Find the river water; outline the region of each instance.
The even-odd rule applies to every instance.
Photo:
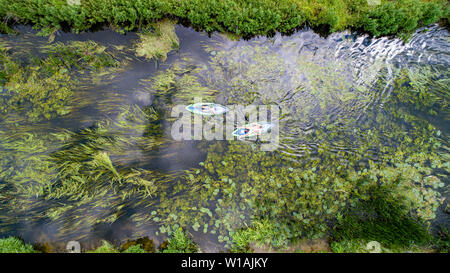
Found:
[[[417,31],[407,44],[396,38],[372,38],[341,31],[324,38],[307,28],[288,36],[261,37],[236,41],[219,34],[208,35],[182,26],[175,26],[180,49],[170,52],[166,61],[147,60],[134,55],[133,47],[139,37],[135,33],[119,34],[109,30],[76,34],[57,32],[53,43],[69,43],[73,41],[93,41],[105,47],[120,64],[118,69],[105,73],[72,71],[75,81],[68,114],[30,121],[24,114],[28,109],[6,111],[0,115],[1,148],[0,191],[0,236],[19,236],[32,243],[49,243],[61,250],[69,240],[79,240],[85,249],[98,245],[101,238],[119,243],[127,239],[148,236],[158,245],[174,227],[187,227],[193,238],[206,252],[225,250],[230,230],[246,226],[257,211],[248,200],[246,193],[271,199],[270,192],[253,184],[259,174],[263,181],[280,181],[284,175],[271,171],[279,168],[288,170],[314,166],[314,171],[324,172],[353,161],[359,164],[377,164],[396,152],[392,147],[404,147],[406,154],[426,153],[432,150],[421,150],[425,134],[431,134],[440,144],[432,149],[444,164],[448,159],[449,112],[447,104],[450,55],[449,32],[444,28],[434,25]],[[233,140],[174,140],[170,133],[175,120],[170,114],[173,106],[192,104],[195,98],[227,105],[276,105],[280,111],[279,138],[274,151],[260,152],[260,142]],[[412,186],[417,207],[435,225],[450,227],[450,217],[443,211],[447,208],[448,166],[433,168],[426,177],[437,177],[444,183],[437,187],[422,183]],[[18,35],[0,35],[0,42],[16,57],[25,61],[30,55],[44,57],[49,38],[36,36],[36,32],[27,26],[18,26]],[[432,103],[420,108],[416,104],[431,98],[424,96],[414,100],[395,90],[403,88],[412,92],[424,90],[435,95]],[[328,190],[351,192],[350,185],[339,189],[339,180],[331,180],[318,187],[324,192]],[[91,157],[96,153],[109,156],[103,163],[103,172],[97,171]],[[408,75],[415,85],[397,84],[402,75]],[[119,179],[110,178],[111,169],[117,170]],[[336,208],[327,205],[324,213],[332,214]],[[432,159],[426,159],[424,164],[432,165]],[[435,212],[429,212],[434,205],[439,207]]]

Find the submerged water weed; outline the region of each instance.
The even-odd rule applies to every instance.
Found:
[[[370,188],[361,201],[358,202],[353,208],[349,208],[341,217],[338,217],[338,222],[332,233],[333,240],[337,242],[344,241],[350,241],[360,239],[364,241],[376,241],[380,242],[389,249],[408,248],[412,246],[426,246],[430,241],[431,237],[428,233],[423,222],[418,221],[415,217],[411,216],[409,207],[405,200],[396,194],[393,194],[393,186],[383,186]]]
[[[43,53],[48,54],[48,58],[44,61],[48,64],[49,68],[59,69],[63,68],[70,70],[74,67],[81,70],[82,69],[86,70],[91,69],[98,71],[110,67],[117,67],[120,63],[113,56],[112,54],[106,51],[106,47],[99,44],[93,41],[73,41],[65,44],[63,43],[54,43],[43,47]]]
[[[105,188],[101,185],[109,184],[115,189],[114,192],[119,191],[120,186],[129,189],[122,194],[131,194],[129,187],[133,187],[147,196],[152,196],[155,192],[157,186],[154,182],[152,171],[136,168],[117,169],[113,164],[111,157],[117,157],[128,153],[132,153],[133,149],[131,145],[136,145],[135,149],[151,149],[159,143],[158,141],[149,141],[159,136],[152,136],[142,137],[136,134],[142,134],[143,130],[140,126],[148,126],[147,122],[156,117],[148,115],[138,107],[134,106],[124,110],[118,117],[118,122],[110,124],[109,122],[101,123],[93,128],[87,128],[78,133],[71,133],[72,139],[65,144],[60,151],[52,154],[52,158],[60,167],[59,176],[63,187],[57,187],[52,190],[50,196],[65,194],[69,197],[74,194],[74,190],[78,189],[81,190],[91,188],[93,191],[87,195],[98,195],[97,189],[104,192]],[[132,127],[132,123],[122,123],[121,119],[127,119],[130,121],[141,122]],[[81,196],[86,197],[87,191]],[[69,183],[67,187],[63,186],[65,183]],[[90,186],[87,188],[84,186],[85,184]],[[125,124],[127,127],[120,128]]]
[[[91,232],[111,223],[131,220],[134,236],[150,231],[160,237],[176,235],[180,227],[193,234],[216,237],[220,243],[238,251],[247,250],[251,243],[281,248],[289,242],[304,238],[323,238],[330,229],[329,225],[349,207],[356,207],[361,199],[367,199],[373,187],[389,186],[394,199],[402,199],[409,214],[424,221],[432,220],[442,199],[438,191],[444,184],[449,166],[440,152],[444,135],[424,116],[410,109],[422,98],[404,92],[417,92],[422,85],[428,86],[437,77],[417,78],[411,88],[403,88],[410,80],[395,71],[393,85],[386,81],[386,75],[391,69],[382,58],[357,72],[349,60],[327,61],[307,51],[299,54],[296,42],[279,45],[283,50],[277,51],[277,45],[269,45],[256,40],[249,43],[225,43],[206,48],[211,58],[205,63],[186,55],[142,83],[151,96],[154,107],[144,108],[136,106],[112,107],[107,118],[75,132],[56,130],[51,135],[42,127],[26,127],[9,123],[2,131],[0,177],[5,214],[1,214],[0,229],[26,217],[26,221],[51,220],[61,237],[82,238]],[[167,117],[172,105],[191,103],[195,96],[225,104],[278,104],[283,112],[280,124],[281,139],[279,150],[274,152],[261,152],[257,142],[225,141],[192,143],[206,156],[197,167],[181,172],[162,172],[152,167],[160,162],[166,146],[184,145],[165,138],[165,127],[174,120]],[[440,96],[445,85],[439,84],[433,94]],[[433,98],[430,107],[436,107],[442,99]],[[383,107],[378,107],[378,101],[383,101]],[[414,99],[399,100],[402,96]],[[430,109],[423,107],[425,114]],[[258,233],[268,235],[263,238]]]
[[[434,244],[436,247],[438,252],[443,253],[449,253],[450,249],[450,234],[447,228],[441,226],[439,229],[436,240],[435,238]]]
[[[235,231],[232,235],[232,245],[231,252],[241,253],[244,252],[252,252],[251,244],[255,244],[260,247],[267,245],[269,246],[269,249],[273,247],[278,248],[287,246],[289,242],[289,239],[285,237],[285,234],[279,232],[277,227],[274,224],[274,222],[267,219],[253,221],[251,227],[245,228]]]
[[[445,16],[446,1],[436,0],[431,1],[415,0],[381,1],[380,5],[369,5],[370,1],[360,0],[331,1],[327,0],[250,0],[246,1],[232,0],[225,1],[211,0],[143,0],[137,4],[132,0],[118,0],[113,2],[105,0],[87,1],[81,5],[70,5],[67,1],[51,0],[28,0],[12,2],[8,0],[0,0],[0,16],[7,19],[12,18],[24,23],[31,23],[37,27],[45,28],[46,32],[54,28],[61,29],[63,25],[69,27],[77,32],[86,30],[99,25],[110,25],[119,29],[132,30],[140,28],[147,23],[166,18],[178,18],[191,25],[198,30],[229,32],[245,37],[249,37],[257,35],[270,35],[276,32],[290,33],[297,28],[307,24],[323,29],[326,33],[348,28],[360,29],[373,35],[392,35],[411,32],[418,27],[435,22]]]
[[[127,200],[138,197],[151,204],[159,193],[165,191],[167,178],[156,172],[129,165],[123,155],[130,156],[134,154],[135,158],[129,158],[133,163],[143,152],[151,150],[161,142],[159,134],[144,135],[145,130],[159,117],[152,111],[140,109],[137,105],[124,109],[115,121],[104,121],[93,127],[74,132],[59,130],[52,134],[35,132],[25,132],[1,131],[4,141],[0,142],[2,153],[0,161],[0,179],[5,187],[0,198],[5,203],[3,209],[11,209],[10,214],[1,216],[1,228],[5,227],[15,222],[9,216],[39,209],[44,203],[48,205],[43,213],[33,215],[33,219],[51,218],[58,227],[60,232],[70,232],[85,230],[86,234],[94,226],[105,222],[111,223],[117,220],[123,213]],[[70,215],[85,215],[68,222],[63,220]],[[113,158],[122,158],[118,163]],[[130,123],[123,123],[126,118]],[[152,133],[158,133],[152,128]]]
[[[109,68],[117,68],[119,63],[111,54],[105,52],[105,48],[91,41],[83,42],[76,41],[67,44],[57,43],[45,46],[41,51],[47,56],[38,58],[33,56],[25,61],[19,61],[21,52],[10,54],[7,48],[1,48],[0,57],[2,71],[0,75],[0,82],[2,90],[0,94],[0,110],[4,116],[16,112],[23,113],[31,122],[51,119],[58,116],[66,115],[72,111],[75,94],[74,89],[78,83],[74,79],[74,71],[82,74],[88,71],[100,71]]]
[[[178,48],[179,44],[178,38],[175,32],[175,23],[172,21],[167,19],[158,22],[155,24],[155,28],[152,30],[146,30],[139,33],[140,39],[136,47],[136,55],[150,59],[160,59],[163,61],[165,61],[169,52],[173,50]]]
[[[314,55],[307,51],[301,54],[297,52],[301,43],[297,40],[285,42],[280,50],[278,46],[261,45],[257,42],[246,44],[236,44],[229,50],[217,50],[217,47],[229,47],[228,41],[220,42],[214,46],[205,46],[205,48],[212,56],[206,79],[215,79],[206,82],[216,90],[227,90],[227,104],[247,104],[261,105],[277,104],[285,114],[280,122],[285,123],[292,121],[300,122],[306,126],[312,122],[327,122],[337,111],[341,114],[343,122],[346,117],[349,123],[358,117],[358,111],[371,101],[373,95],[366,91],[371,80],[369,76],[381,69],[379,63],[372,64],[366,69],[362,69],[358,75],[353,68],[354,64],[348,60],[335,60],[323,59],[320,54]],[[285,130],[290,130],[287,125]],[[363,77],[366,81],[360,81]],[[291,126],[295,128],[299,126]]]
[[[422,111],[427,114],[432,115],[442,114],[447,120],[450,118],[448,111],[449,107],[450,93],[448,87],[450,84],[450,69],[442,67],[436,68],[438,67],[423,66],[425,67],[412,67],[403,69],[399,72],[395,82],[395,91],[398,95],[396,97],[400,103],[410,104],[414,105],[414,109]]]

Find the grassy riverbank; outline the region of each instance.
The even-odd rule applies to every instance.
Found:
[[[283,51],[273,51],[268,44],[253,45],[241,41],[231,48],[205,45],[208,58],[199,62],[189,55],[172,61],[155,72],[138,78],[139,84],[122,86],[117,82],[136,72],[130,69],[133,56],[164,59],[168,52],[179,47],[174,30],[176,20],[210,31],[217,30],[244,36],[288,32],[305,23],[334,31],[350,27],[378,35],[407,34],[419,26],[444,17],[443,6],[437,2],[411,1],[383,2],[379,5],[369,5],[364,1],[279,1],[226,1],[219,1],[167,1],[113,1],[101,7],[106,1],[82,1],[80,6],[67,6],[66,1],[0,1],[0,13],[10,22],[28,22],[43,30],[42,34],[49,34],[60,28],[78,31],[109,25],[118,30],[138,30],[139,40],[117,46],[102,42],[80,41],[52,42],[32,40],[28,43],[5,41],[0,47],[0,201],[4,213],[0,213],[0,234],[24,234],[23,230],[16,230],[17,223],[54,223],[60,227],[55,237],[76,240],[97,229],[127,220],[136,232],[153,230],[152,238],[159,242],[171,238],[157,247],[149,238],[129,241],[119,246],[108,242],[86,247],[86,252],[201,252],[193,240],[200,244],[199,234],[213,237],[231,252],[273,251],[332,252],[368,252],[367,244],[376,240],[384,252],[448,252],[449,238],[447,230],[443,229],[433,238],[430,226],[444,200],[450,168],[445,132],[436,120],[448,118],[448,66],[438,67],[433,62],[393,69],[380,59],[385,70],[367,62],[355,75],[344,72],[354,64],[342,59],[328,59],[324,62],[309,58],[309,53],[292,53],[287,42]],[[177,103],[191,101],[195,96],[214,97],[219,91],[226,95],[228,104],[279,104],[289,119],[282,121],[280,131],[286,132],[285,142],[306,147],[300,160],[292,153],[269,153],[258,150],[256,145],[235,141],[198,144],[198,149],[206,155],[203,161],[176,174],[164,172],[145,164],[160,160],[150,152],[177,146],[164,133],[168,110]],[[16,238],[0,239],[0,252],[48,252],[40,246],[30,246]],[[391,88],[389,96],[383,99],[383,110],[358,108],[359,105],[372,105],[376,91]],[[144,107],[126,100],[135,95],[115,88],[131,89],[152,98],[152,104]],[[293,122],[307,124],[312,130],[292,126]],[[363,83],[351,83],[353,77],[363,79]],[[300,94],[286,100],[291,91]],[[258,3],[265,8],[247,8]],[[117,75],[118,70],[132,73]],[[74,129],[64,127],[74,122]],[[3,24],[5,32],[13,31]],[[37,240],[45,244],[46,238]]]
[[[359,30],[377,36],[383,35],[408,34],[421,26],[436,22],[441,19],[448,20],[449,10],[445,1],[437,0],[404,0],[394,1],[344,0],[340,1],[332,0],[232,0],[227,1],[215,0],[146,0],[133,1],[129,0],[81,0],[79,5],[77,1],[55,0],[26,0],[22,1],[0,0],[0,16],[9,24],[15,22],[28,23],[49,33],[57,29],[70,29],[76,32],[96,28],[103,25],[108,25],[120,30],[135,30],[152,24],[164,18],[171,18],[190,25],[199,30],[227,32],[246,37],[257,35],[270,35],[276,32],[288,33],[304,25],[309,25],[327,32],[331,32],[347,29]],[[4,32],[8,30],[4,24],[0,28]]]

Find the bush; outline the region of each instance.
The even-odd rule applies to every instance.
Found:
[[[142,0],[138,1],[124,0],[84,0],[80,6],[68,5],[64,0],[26,0],[20,1],[0,0],[0,15],[6,19],[14,18],[23,23],[29,23],[39,28],[58,29],[65,27],[71,27],[76,32],[86,30],[99,25],[111,24],[117,27],[132,30],[139,28],[146,24],[166,18],[177,18],[181,21],[188,23],[198,30],[215,31],[227,31],[245,37],[257,35],[270,35],[277,31],[288,33],[307,23],[313,26],[327,26],[330,31],[335,31],[353,27],[357,27],[374,35],[388,35],[412,31],[417,27],[435,22],[443,16],[443,11],[446,7],[446,1],[405,0],[395,1],[384,1],[380,6],[369,6],[366,0],[250,0]]]
[[[161,252],[164,253],[194,253],[198,252],[198,246],[194,243],[192,241],[184,231],[180,228],[174,231],[171,238],[167,241],[167,246],[162,247]]]
[[[35,253],[38,252],[34,250],[33,246],[25,243],[21,240],[17,238],[13,237],[8,237],[10,238],[6,238],[0,239],[0,253]]]
[[[443,14],[443,7],[436,3],[430,2],[422,2],[418,0],[401,0],[403,1],[389,2],[385,2],[375,8],[364,15],[362,19],[359,23],[363,30],[376,36],[387,35],[393,35],[401,33],[411,33],[418,27],[436,22]]]

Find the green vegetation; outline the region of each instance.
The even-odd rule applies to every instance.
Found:
[[[61,70],[58,66],[54,66],[45,60],[40,65],[23,67],[9,56],[8,50],[2,48],[0,52],[0,66],[3,70],[0,73],[0,81],[3,90],[0,95],[0,113],[3,114],[13,111],[18,111],[24,113],[30,120],[35,121],[44,118],[49,119],[57,115],[62,115],[67,113],[70,109],[67,104],[68,99],[72,97],[73,92],[71,78],[66,72]]]
[[[121,253],[147,253],[142,247],[141,245],[134,245],[132,246],[131,246]]]
[[[27,56],[26,61],[23,61],[25,53],[21,52],[10,53],[11,47],[0,47],[0,89],[0,115],[10,114],[12,112],[22,113],[30,121],[38,121],[68,114],[72,109],[71,102],[74,96],[75,81],[74,76],[74,68],[83,73],[91,71],[97,72],[118,66],[118,62],[109,53],[105,52],[105,48],[91,41],[85,42],[79,42],[75,41],[67,44],[58,43],[42,46],[42,52],[47,56],[40,58]]]
[[[160,248],[160,252],[165,253],[194,253],[198,252],[198,247],[181,228],[178,228],[173,231],[171,238],[168,239],[167,245],[162,248]]]
[[[162,222],[160,233],[170,232],[169,225],[191,226],[194,231],[218,235],[219,241],[236,251],[248,251],[251,243],[281,248],[301,238],[322,238],[326,236],[331,222],[348,208],[358,206],[360,199],[367,199],[372,193],[374,187],[389,187],[394,200],[404,200],[408,213],[422,221],[433,220],[437,208],[442,201],[438,189],[444,187],[445,175],[436,175],[440,168],[448,170],[449,166],[439,152],[441,132],[411,108],[425,97],[416,95],[424,85],[423,93],[436,95],[428,96],[433,103],[424,103],[426,110],[445,102],[445,85],[433,81],[447,70],[434,71],[413,82],[402,76],[406,71],[394,71],[393,92],[382,111],[367,112],[361,120],[358,111],[350,111],[357,105],[371,104],[366,84],[381,90],[385,87],[384,75],[386,68],[376,63],[365,68],[358,76],[363,82],[356,87],[347,79],[355,76],[348,72],[349,65],[344,61],[318,64],[304,58],[286,54],[282,56],[264,46],[242,45],[226,50],[211,49],[211,61],[208,66],[192,69],[189,59],[175,63],[172,67],[152,78],[149,90],[157,94],[156,103],[166,104],[168,94],[176,94],[176,99],[172,98],[172,103],[189,102],[193,96],[213,96],[217,90],[227,90],[227,104],[266,104],[277,103],[284,111],[285,117],[280,124],[280,131],[286,134],[295,134],[296,143],[317,143],[317,149],[306,150],[298,161],[285,154],[261,152],[258,145],[233,141],[205,144],[207,157],[198,168],[187,172],[185,179],[177,183],[170,198],[154,208],[154,215],[137,213],[136,218],[140,221],[153,221]],[[291,125],[290,120],[314,125],[317,129],[307,134]],[[356,141],[357,145],[354,151],[329,152],[338,147],[347,147]],[[338,120],[331,120],[329,108],[340,111]],[[302,94],[284,101],[287,91]],[[438,108],[438,115],[445,115],[446,108]],[[287,74],[282,81],[272,80]],[[379,72],[377,77],[372,76],[374,70]],[[386,245],[385,238],[380,238],[381,243]],[[407,95],[410,100],[400,100]],[[180,199],[180,194],[190,197]],[[401,88],[409,84],[413,88]],[[241,230],[246,224],[250,228]]]
[[[179,43],[178,38],[175,33],[175,27],[174,23],[168,20],[162,20],[164,21],[157,22],[154,31],[147,31],[139,34],[140,40],[137,45],[136,52],[137,56],[143,56],[150,59],[150,58],[161,59],[163,62],[167,57],[167,53],[174,49],[177,49]]]
[[[361,201],[353,208],[348,209],[343,216],[338,217],[338,222],[334,229],[332,236],[333,236],[335,250],[340,252],[355,246],[355,242],[361,241],[365,242],[374,241],[380,242],[384,246],[392,250],[410,248],[414,246],[424,247],[430,243],[431,238],[424,224],[409,214],[408,206],[405,204],[403,199],[396,197],[392,194],[392,189],[385,187],[377,187],[369,191],[367,199]],[[335,242],[349,242],[350,246],[342,247],[346,244]]]
[[[128,240],[126,243],[122,244],[120,248],[122,253],[152,253],[156,252],[156,250],[153,241],[151,240],[147,237],[142,237],[144,238],[139,238],[135,240]]]
[[[128,246],[124,249],[120,250],[114,246],[109,242],[105,240],[101,241],[102,245],[94,249],[95,250],[88,251],[88,253],[145,253],[149,252],[147,251],[143,248],[141,244],[132,244]]]
[[[0,253],[33,253],[37,252],[33,249],[33,246],[25,243],[21,240],[17,238],[13,237],[10,237],[6,238],[0,239]]]
[[[103,241],[101,246],[90,252],[91,253],[152,253],[156,252],[156,250],[152,240],[147,237],[143,237],[136,240],[128,241],[120,246],[120,251],[108,242],[107,241]],[[174,230],[170,238],[159,246],[159,253],[194,253],[199,251],[198,247],[181,228],[179,228]]]
[[[450,251],[450,233],[447,228],[444,227],[440,227],[437,238],[435,238],[434,244],[436,247],[438,252],[445,253],[449,253]]]
[[[6,22],[17,21],[32,24],[39,28],[46,28],[45,32],[51,33],[55,29],[70,27],[76,32],[89,29],[100,24],[110,24],[117,28],[123,28],[127,30],[133,30],[167,17],[177,18],[182,22],[186,22],[198,29],[233,33],[245,37],[272,34],[277,31],[287,33],[302,25],[307,24],[316,27],[324,27],[332,31],[342,30],[346,28],[359,29],[375,35],[389,35],[405,33],[409,33],[418,27],[435,22],[441,18],[448,18],[447,1],[437,0],[428,1],[422,0],[401,0],[397,1],[381,0],[379,5],[372,5],[373,1],[359,0],[346,0],[342,1],[332,0],[236,0],[227,1],[215,0],[147,0],[134,1],[128,0],[82,0],[80,5],[69,4],[64,0],[28,0],[20,1],[0,0],[0,16],[4,18]]]
[[[27,52],[5,45],[2,50],[0,75],[2,107],[0,125],[0,209],[9,213],[0,213],[0,231],[7,230],[26,214],[26,221],[54,221],[59,227],[57,236],[71,234],[77,240],[97,226],[127,220],[137,234],[156,229],[154,235],[160,239],[171,238],[158,249],[162,252],[197,252],[198,248],[188,234],[201,232],[216,238],[233,252],[250,251],[253,245],[281,249],[302,239],[323,239],[330,235],[331,224],[336,224],[332,247],[335,252],[369,251],[365,248],[369,240],[379,241],[384,251],[425,250],[431,243],[424,225],[436,217],[436,210],[443,200],[439,193],[450,169],[444,133],[430,120],[430,116],[448,118],[448,69],[423,64],[399,70],[386,64],[382,58],[355,71],[352,60],[328,60],[307,52],[299,54],[295,42],[287,39],[278,50],[264,43],[252,42],[230,44],[221,37],[204,47],[209,56],[209,61],[195,59],[187,54],[141,82],[139,93],[148,92],[152,100],[152,107],[141,107],[127,100],[130,93],[120,96],[109,88],[116,82],[99,83],[98,73],[121,68],[113,50],[93,42],[52,43],[39,48],[43,56],[29,57]],[[279,132],[285,147],[273,152],[260,151],[260,143],[237,141],[201,141],[196,148],[206,156],[196,167],[178,171],[161,171],[158,167],[163,157],[176,155],[180,144],[167,137],[166,126],[175,120],[168,116],[173,105],[190,103],[197,97],[214,100],[220,96],[224,104],[278,105],[283,112]],[[127,242],[118,248],[106,242],[95,252],[155,252],[155,247],[148,239]],[[74,121],[82,123],[73,131],[49,123],[61,117],[68,123]],[[93,104],[100,114],[76,116],[77,107]],[[440,250],[448,249],[448,235],[444,231],[439,243]],[[85,84],[94,82],[89,98]],[[383,101],[383,107],[370,107],[379,101]],[[173,32],[173,23],[165,25]]]
[[[4,22],[0,22],[0,33],[2,33],[12,35],[16,34],[16,32],[8,26],[8,24]]]
[[[281,248],[287,246],[289,242],[289,240],[284,233],[280,233],[275,224],[271,221],[267,219],[259,220],[253,222],[251,227],[246,228],[238,230],[232,234],[232,242],[233,242],[231,250],[233,252],[239,253],[246,252],[252,252],[251,244],[255,243],[261,247],[266,246],[277,248]]]
[[[448,87],[450,84],[450,70],[439,67],[430,67],[414,68],[403,69],[399,74],[395,82],[395,89],[397,102],[403,104],[410,104],[414,106],[414,109],[429,115],[435,116],[439,113],[443,113],[449,107],[450,95],[448,91]]]
[[[106,47],[100,45],[95,42],[91,41],[82,42],[78,41],[73,41],[66,44],[60,43],[54,43],[43,48],[43,53],[49,54],[48,59],[45,60],[45,64],[56,69],[64,68],[70,70],[74,68],[86,70],[93,70],[97,72],[106,68],[119,66],[119,62],[114,58],[112,54],[106,51]]]
[[[95,249],[91,251],[87,251],[90,253],[119,253],[119,251],[110,243],[104,240],[102,241],[102,245]]]

